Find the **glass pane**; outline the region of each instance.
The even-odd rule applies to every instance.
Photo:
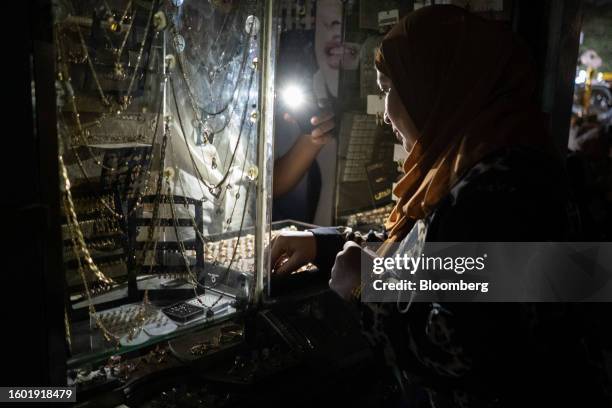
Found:
[[[60,136],[63,201],[63,234],[67,289],[66,314],[73,365],[148,345],[229,317],[249,305],[253,297],[257,255],[264,247],[255,243],[258,206],[267,208],[271,139],[261,122],[271,111],[262,112],[260,105],[266,97],[259,94],[262,81],[260,57],[264,16],[264,1],[150,1],[110,0],[102,2],[57,0],[54,5],[57,64],[58,128]],[[267,219],[263,211],[259,237],[265,237]],[[273,79],[273,68],[266,71]]]

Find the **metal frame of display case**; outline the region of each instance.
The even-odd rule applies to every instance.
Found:
[[[255,242],[256,262],[255,269],[254,302],[258,305],[262,303],[264,290],[264,271],[269,271],[270,259],[270,254],[267,249],[271,236],[270,226],[272,218],[272,181],[274,161],[274,132],[275,66],[278,49],[277,45],[280,32],[280,20],[278,20],[278,8],[281,2],[274,0],[266,0],[265,4],[264,19],[262,30],[263,45],[261,54],[263,61],[260,86],[260,99],[259,104],[262,114],[262,118],[259,129],[260,133],[260,142],[258,148],[258,161],[259,175],[257,183],[257,208]]]

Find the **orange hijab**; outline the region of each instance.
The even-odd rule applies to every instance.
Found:
[[[384,38],[376,58],[376,67],[389,77],[421,135],[410,152],[403,166],[405,173],[393,192],[400,198],[386,223],[390,241],[399,241],[410,231],[415,221],[427,217],[465,172],[489,154],[501,148],[521,145],[552,153],[554,149],[547,128],[546,120],[533,101],[535,79],[527,49],[506,29],[497,22],[487,21],[456,6],[432,6],[423,8],[404,17]]]

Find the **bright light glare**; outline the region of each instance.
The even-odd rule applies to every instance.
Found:
[[[305,97],[303,91],[298,86],[294,85],[289,85],[284,89],[282,94],[284,103],[291,109],[298,109],[304,102]]]
[[[576,84],[580,84],[585,83],[587,76],[587,74],[585,70],[580,70],[577,77],[576,76],[575,82]]]

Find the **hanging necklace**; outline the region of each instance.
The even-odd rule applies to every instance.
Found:
[[[132,89],[141,64],[143,52],[149,36],[150,27],[155,8],[153,2],[151,2],[151,7],[147,19],[147,23],[144,32],[144,37],[139,49],[135,67],[125,94],[121,98],[119,102],[119,109],[115,109],[118,115],[120,113],[120,109],[127,110],[132,101]],[[88,63],[89,68],[95,83],[99,95],[103,105],[111,111],[115,111],[109,99],[105,94],[101,86],[91,57],[88,51],[88,48],[79,24],[75,22],[74,26],[76,29],[79,39],[84,57]],[[154,39],[150,42],[152,47]],[[134,23],[133,19],[130,29]],[[123,42],[127,41],[127,36]],[[159,34],[156,32],[155,37]],[[122,53],[123,48],[122,46],[121,51]]]
[[[97,325],[101,330],[106,341],[113,341],[118,345],[120,337],[109,331],[96,313],[92,298],[92,294],[87,280],[79,251],[83,254],[88,267],[95,274],[98,279],[107,284],[114,284],[113,280],[105,276],[97,267],[90,255],[86,245],[78,223],[71,192],[71,187],[66,168],[63,161],[63,157],[59,154],[60,173],[64,183],[63,205],[65,213],[67,214],[70,236],[73,244],[72,248],[77,264],[79,274],[83,283],[88,302],[89,315],[95,320]]]
[[[56,46],[58,50],[58,63],[60,80],[64,79],[63,83],[70,101],[75,123],[77,124],[77,140],[81,140],[81,144],[85,146],[89,153],[90,157],[93,157],[96,164],[101,167],[112,172],[117,168],[106,166],[96,157],[84,136],[86,133],[81,122],[76,102],[76,96],[73,89],[67,67],[63,62],[63,50],[58,39],[59,35],[59,27],[57,27],[56,36]],[[78,163],[79,169],[89,185],[91,181],[86,171],[82,159],[73,145],[72,149]],[[142,197],[148,190],[148,182],[150,174],[150,170],[146,172],[147,179],[144,191],[138,198],[136,202],[139,206]],[[123,217],[112,209],[103,201],[101,201],[105,208],[113,215],[118,218]],[[157,133],[157,127],[159,119],[158,114],[154,135],[154,141]],[[62,70],[67,73],[62,75]],[[130,215],[134,209],[129,211]],[[143,47],[145,41],[143,39]],[[148,162],[152,163],[152,159]]]
[[[109,16],[107,20],[108,26],[111,32],[115,33],[123,29],[124,22],[131,19],[132,23],[135,21],[136,17],[135,13],[128,19],[128,13],[131,9],[132,4],[132,0],[129,0],[126,7],[121,16],[121,17],[118,23],[115,19],[116,16],[106,0],[104,3],[105,7]],[[123,39],[119,48],[115,48],[113,42],[107,34],[106,30],[102,30],[113,51],[116,56],[116,63],[119,63],[124,48],[131,31],[133,24],[130,24],[125,33]]]
[[[223,58],[227,51],[228,50],[223,50],[219,57],[219,61],[221,61],[218,66],[211,70],[207,69],[207,73],[212,71],[212,75],[209,75],[210,84],[212,85],[214,83],[216,76],[222,69],[227,67],[233,58],[233,56],[228,59],[228,61],[222,62]],[[227,23],[229,14],[224,15],[224,20],[221,29],[217,35],[213,45],[217,45],[222,33],[224,33],[226,24]],[[232,21],[234,24],[236,20],[240,14],[237,11],[234,18]],[[238,51],[235,56],[240,55]]]
[[[77,125],[77,130],[76,134],[81,136],[86,133],[80,120],[80,115],[77,110],[76,97],[70,82],[70,77],[66,76],[64,77],[60,71],[60,78],[65,78],[64,83],[71,105],[75,122]],[[142,196],[148,192],[149,186],[150,173],[151,165],[153,161],[151,157],[145,174],[146,178],[144,190],[138,192],[136,203],[134,207],[127,212],[131,215],[137,207],[141,205]],[[83,137],[79,137],[78,140],[81,140],[81,144],[87,148],[90,157],[94,158],[95,163],[102,168],[114,172],[117,168],[104,165],[101,160],[96,157],[88,143]],[[79,168],[87,182],[91,185],[91,181],[86,171],[82,160],[75,146],[71,143],[73,152],[77,160]],[[155,127],[152,139],[151,146],[153,146],[157,137],[157,131],[159,122],[160,110],[162,101],[160,98],[160,107],[156,116]],[[105,206],[112,214],[118,218],[122,217],[103,202]],[[139,167],[142,168],[142,164],[147,160],[144,154]],[[58,42],[56,45],[60,52],[57,54],[61,55],[61,48]],[[61,64],[61,57],[58,57],[58,63]],[[59,65],[65,67],[66,65]],[[64,126],[68,129],[67,125]]]
[[[184,48],[184,38],[178,31],[176,25],[173,25],[171,29],[174,39],[183,39],[183,41],[173,41],[173,44],[179,56],[179,63],[186,82],[189,82],[187,75],[185,62],[183,56],[182,51],[183,50],[176,46],[181,43]],[[210,87],[212,87],[215,78],[218,73],[231,62],[231,57],[230,60],[225,63],[221,63],[214,70],[208,69],[205,65],[206,73],[209,79]],[[216,46],[219,44],[219,39],[225,32],[225,28],[228,21],[229,14],[225,14],[221,28],[218,32],[216,38],[211,45]],[[194,103],[194,110],[202,111],[212,116],[214,116],[223,112],[227,109],[227,105],[231,104],[231,99],[224,108],[220,109],[217,113],[213,112],[208,112],[202,107],[195,108],[198,105],[195,102],[196,97],[192,97],[192,102]],[[210,98],[213,102],[215,99],[210,88]],[[233,22],[237,19],[240,13],[236,12]],[[226,52],[224,49],[220,57],[222,59]],[[201,60],[199,60],[197,65],[201,66],[202,64]],[[245,50],[248,54],[248,47],[244,47]],[[195,95],[191,91],[190,95]],[[189,92],[192,89],[189,86]]]
[[[136,65],[125,95],[123,97],[122,104],[122,108],[126,110],[132,100],[131,94],[134,82],[138,72],[142,58],[143,53],[150,28],[151,23],[153,19],[153,12],[155,8],[152,1],[151,6],[147,19],[147,23],[144,32],[144,37],[137,56]],[[158,34],[158,31],[155,32],[155,38]],[[151,42],[151,46],[153,45],[154,39]]]
[[[250,187],[250,183],[248,183],[245,197],[243,212],[239,229],[240,231],[232,252],[232,256],[225,272],[226,276],[226,284],[229,277],[229,271],[234,263],[237,250],[241,238],[245,216],[248,203]],[[187,209],[188,214],[192,224],[206,251],[206,243],[209,240],[204,238],[197,225],[196,221],[191,214],[191,212]],[[176,173],[184,196],[186,196],[185,188],[181,178],[178,174],[178,169],[175,165]],[[224,297],[223,293],[213,304],[207,307],[212,308]],[[184,261],[186,258],[186,251],[182,247],[182,254]],[[170,150],[172,155],[174,155],[174,150],[171,140],[170,145]],[[232,210],[232,214],[237,205],[237,200],[234,204],[234,209]],[[221,282],[217,282],[216,286],[214,282],[212,287],[216,287]],[[219,264],[218,258],[212,264]],[[236,200],[239,198],[239,193],[237,193]],[[245,166],[243,163],[243,177]],[[198,286],[203,287],[199,282],[198,281]],[[175,224],[178,222],[174,219]],[[176,163],[176,159],[172,161]],[[247,151],[250,143],[247,147]],[[185,268],[188,268],[187,264]]]
[[[192,89],[191,81],[188,76],[186,66],[183,55],[179,54],[177,59],[182,78],[188,91],[188,95],[195,110],[202,112],[208,115],[213,116],[219,115],[227,110],[233,99],[232,97],[220,108],[216,110],[209,110],[197,103],[195,95]],[[244,51],[236,81],[230,94],[233,96],[238,85],[239,81],[243,74],[247,59],[248,53],[248,47],[246,47]]]
[[[200,125],[203,130],[206,127],[202,118],[202,112],[210,116],[216,116],[225,112],[235,97],[240,81],[240,79],[243,75],[248,55],[248,47],[245,48],[237,78],[231,93],[231,97],[223,107],[216,111],[210,111],[199,105],[196,100],[195,95],[192,89],[190,79],[188,78],[186,68],[182,54],[179,54],[177,59],[180,72],[187,91],[188,98],[191,104],[194,114],[195,119]],[[205,139],[205,144],[209,142],[207,135],[204,135]],[[250,43],[251,36],[249,36],[249,41]],[[175,33],[177,31],[173,28]]]
[[[170,149],[174,165],[173,165],[175,172],[176,176],[175,176],[178,180],[181,188],[182,194],[185,198],[188,196],[186,189],[183,183],[182,177],[180,175],[180,171],[177,165],[176,157],[172,140],[170,140]],[[190,211],[187,211],[191,221],[191,223],[195,230],[197,235],[203,244],[207,241],[202,234],[199,229],[196,221],[194,217],[192,216]],[[205,193],[202,191],[203,195]]]
[[[219,40],[222,35],[226,34],[226,25],[229,20],[230,13],[224,15],[223,21],[221,27],[217,32],[217,35],[210,48],[215,47],[219,44]],[[194,57],[197,61],[196,61],[198,68],[203,66],[208,76],[211,81],[217,73],[220,69],[220,67],[214,70],[209,69],[203,61],[202,59],[197,57],[195,54]],[[177,35],[184,39],[185,37],[176,31],[176,27],[172,27],[174,28],[173,33],[175,39]],[[234,16],[233,23],[237,19],[240,13],[231,13],[235,15]],[[194,49],[199,51],[200,47],[198,46]],[[188,25],[187,30],[189,30],[192,28]],[[221,56],[222,57],[225,53],[225,49],[221,55]],[[182,26],[185,27],[185,22],[183,22]],[[228,65],[226,64],[219,64],[222,65]],[[203,51],[201,54],[205,54]],[[211,72],[211,74],[208,73]]]
[[[245,111],[243,113],[240,125],[240,131],[239,137],[243,130],[244,123],[246,116],[246,111],[250,105],[249,99],[251,94],[251,89],[256,69],[255,65],[251,72],[251,77],[249,80],[247,91],[247,100],[244,106]],[[230,150],[229,142],[226,146],[225,152],[222,160],[223,166],[227,162],[227,158],[229,154]],[[255,123],[257,118],[257,113],[253,112],[250,118],[250,124]],[[231,162],[229,167],[228,165],[228,171],[231,167]],[[232,161],[233,163],[233,156]]]
[[[78,22],[77,21],[74,25],[76,28],[79,39],[84,60],[86,61],[88,65],[96,86],[96,88],[103,106],[107,107],[111,107],[111,103],[106,96],[102,88],[97,74],[93,65],[93,62],[90,56]]]
[[[182,239],[180,238],[178,228],[178,220],[176,214],[175,208],[174,195],[170,186],[169,177],[167,181],[168,186],[167,193],[170,203],[170,208],[172,219],[172,223],[176,239],[181,253],[181,257],[190,282],[192,285],[195,297],[198,303],[203,304],[202,300],[199,298],[199,294],[197,292],[197,288],[201,287],[205,290],[204,286],[199,283],[198,278],[193,272],[191,268],[190,262],[188,257],[187,252]]]
[[[94,318],[96,324],[102,332],[105,339],[110,342],[113,341],[117,346],[119,343],[119,336],[116,335],[108,330],[105,325],[97,315],[95,307],[93,303],[92,294],[89,287],[79,255],[76,248],[75,234],[71,227],[71,238],[73,242],[73,250],[78,267],[78,272],[83,284],[88,303],[88,309],[90,317]],[[67,211],[68,207],[66,203],[67,199],[64,199],[64,207]]]
[[[136,21],[136,11],[134,11],[132,18],[132,22],[127,29],[122,41],[120,48],[116,50],[115,69],[115,74],[120,77],[124,75],[123,65],[121,63],[121,57],[135,21]],[[131,0],[130,0],[127,7],[125,12],[120,21],[119,25],[122,26],[125,17],[128,9],[131,5]],[[144,40],[143,38],[143,44],[146,40],[146,35]]]
[[[82,263],[77,250],[77,239],[79,232],[78,227],[73,229],[74,225],[69,225],[70,229],[70,236],[73,243],[72,247],[77,264],[78,272],[82,281],[88,305],[88,310],[90,317],[94,319],[96,325],[101,331],[103,336],[107,341],[112,342],[118,347],[120,344],[120,335],[112,332],[106,325],[106,324],[100,317],[95,308],[92,297],[93,292],[89,286]],[[129,325],[127,339],[131,340],[141,332],[146,322],[145,316],[150,308],[150,303],[148,297],[148,290],[145,290],[142,303],[139,307],[135,318],[136,324],[132,323]],[[71,199],[69,189],[63,200],[65,210],[69,212],[69,203]],[[66,314],[65,323],[69,333],[69,327]],[[65,172],[65,168],[62,161],[61,163],[63,170],[61,171]],[[65,182],[69,184],[67,177]]]
[[[128,210],[128,215],[132,215],[142,204],[142,199],[149,191],[149,185],[151,176],[151,172],[153,160],[153,148],[157,140],[158,127],[162,113],[163,98],[160,98],[159,106],[157,112],[153,134],[151,142],[151,151],[150,158],[148,161],[146,170],[144,174],[145,174],[144,188],[140,189],[140,179],[138,182],[139,187],[136,195],[136,199],[132,208]],[[138,175],[142,177],[142,173]]]
[[[249,99],[247,98],[241,121],[240,129],[235,147],[233,150],[231,160],[223,177],[219,183],[213,185],[208,183],[202,176],[198,168],[190,148],[181,116],[174,86],[172,79],[170,77],[171,88],[174,102],[177,112],[177,116],[179,121],[179,125],[187,148],[194,171],[198,178],[209,190],[212,195],[218,197],[219,193],[214,192],[225,183],[229,175],[242,136],[246,119],[246,114],[248,109]],[[254,75],[252,72],[249,84],[249,89],[251,88]]]
[[[152,215],[151,225],[148,229],[148,236],[142,253],[144,260],[153,240],[153,236],[157,231],[157,229],[161,223],[161,219],[158,219],[159,215],[159,209],[161,198],[163,178],[161,172],[164,167],[167,142],[168,144],[169,126],[170,122],[168,117],[164,117],[164,130],[160,152],[160,162],[159,160],[160,170],[158,173],[155,196]],[[153,255],[155,256],[156,244],[155,242]]]
[[[234,197],[234,203],[229,217],[226,221],[226,229],[224,233],[228,231],[232,221],[234,214],[236,208],[240,197],[239,190]],[[242,167],[241,172],[241,179],[244,180],[246,164],[247,161],[251,143],[247,143],[247,146]],[[230,186],[229,183],[226,187],[226,195]],[[242,210],[246,211],[246,201],[245,204],[245,208]]]
[[[72,246],[79,249],[80,254],[77,258],[79,259],[83,257],[88,267],[99,280],[105,284],[110,285],[115,283],[112,279],[106,276],[96,265],[88,249],[83,235],[79,225],[78,219],[70,191],[70,183],[67,175],[67,171],[63,163],[63,159],[60,155],[60,160],[62,175],[65,183],[67,208],[66,215],[70,228],[74,230],[76,236],[75,240],[77,244]]]
[[[111,17],[108,18],[109,28],[112,32],[118,31],[121,27],[130,9],[132,4],[132,0],[129,0],[118,24],[115,20],[115,16],[112,9],[106,0],[105,0],[104,5],[106,9],[109,16]]]
[[[234,263],[237,249],[240,242],[246,210],[248,205],[248,201],[250,185],[250,182],[247,186],[246,196],[244,204],[243,213],[239,230],[240,231],[232,252],[232,257],[226,269],[226,284],[229,277],[229,271]],[[205,249],[207,248],[206,244],[208,241],[199,230],[197,223],[187,207],[186,211],[189,217],[191,224]],[[198,286],[205,289],[205,286],[201,285],[191,272],[185,248],[179,244],[181,251],[182,258],[185,263],[185,267],[191,278],[192,282],[196,282]],[[187,196],[186,190],[181,177],[180,176],[178,167],[174,166],[176,177],[178,177],[180,187],[184,197]],[[173,158],[173,162],[176,163],[176,160],[172,141],[170,141],[170,151]],[[221,295],[212,305],[206,307],[213,308],[225,295]],[[178,224],[174,210],[170,210],[172,211],[174,225]],[[171,202],[173,203],[172,193],[169,188],[168,194],[171,198]],[[213,282],[212,287],[216,287],[221,282],[219,281],[215,283]],[[237,204],[237,200],[234,204],[232,211],[232,216]],[[212,263],[218,265],[219,263],[218,258]],[[244,165],[243,163],[243,178],[245,168],[246,160]],[[247,144],[247,156],[250,144]],[[240,197],[238,192],[236,195],[236,200]],[[178,240],[178,233],[175,229],[175,234]]]
[[[75,92],[71,80],[68,67],[64,62],[64,57],[65,53],[59,38],[60,33],[59,26],[56,26],[56,33],[55,38],[58,51],[57,63],[58,67],[58,79],[62,82],[66,94],[70,103],[74,121],[77,127],[75,135],[76,142],[84,145],[90,155],[98,166],[110,171],[114,171],[116,169],[104,165],[94,154],[85,137],[86,133],[81,122],[78,110]],[[94,76],[95,81],[97,81],[97,76]],[[105,100],[106,96],[102,96]],[[75,143],[71,143],[72,147]]]
[[[185,247],[181,240],[179,239],[177,227],[178,223],[174,207],[174,203],[173,194],[170,188],[168,188],[168,193],[171,203],[171,211],[173,219],[173,223],[175,231],[175,235],[179,243],[179,247],[184,264],[187,271],[194,286],[195,297],[197,301],[210,309],[217,305],[224,297],[226,293],[222,293],[210,306],[204,305],[202,301],[199,298],[197,293],[196,286],[206,290],[205,285],[200,284],[197,278],[193,273],[191,269]],[[234,263],[238,246],[240,242],[246,211],[250,189],[250,183],[247,187],[245,202],[245,207],[242,215],[238,238],[235,244],[232,252],[232,256],[225,272],[227,284],[229,277],[229,271]],[[199,231],[196,224],[194,226],[197,232]],[[195,220],[191,217],[192,220],[195,224]],[[206,241],[202,241],[203,245]]]
[[[100,197],[97,191],[90,187],[90,190],[102,207],[112,216],[117,219],[121,219],[124,217],[108,204],[108,202]],[[76,159],[78,167],[86,182],[89,187],[93,184],[87,173],[83,162],[76,148],[71,146],[70,150]],[[64,128],[68,128],[68,125],[62,120],[60,115],[60,123]],[[69,133],[66,130],[65,133]]]

